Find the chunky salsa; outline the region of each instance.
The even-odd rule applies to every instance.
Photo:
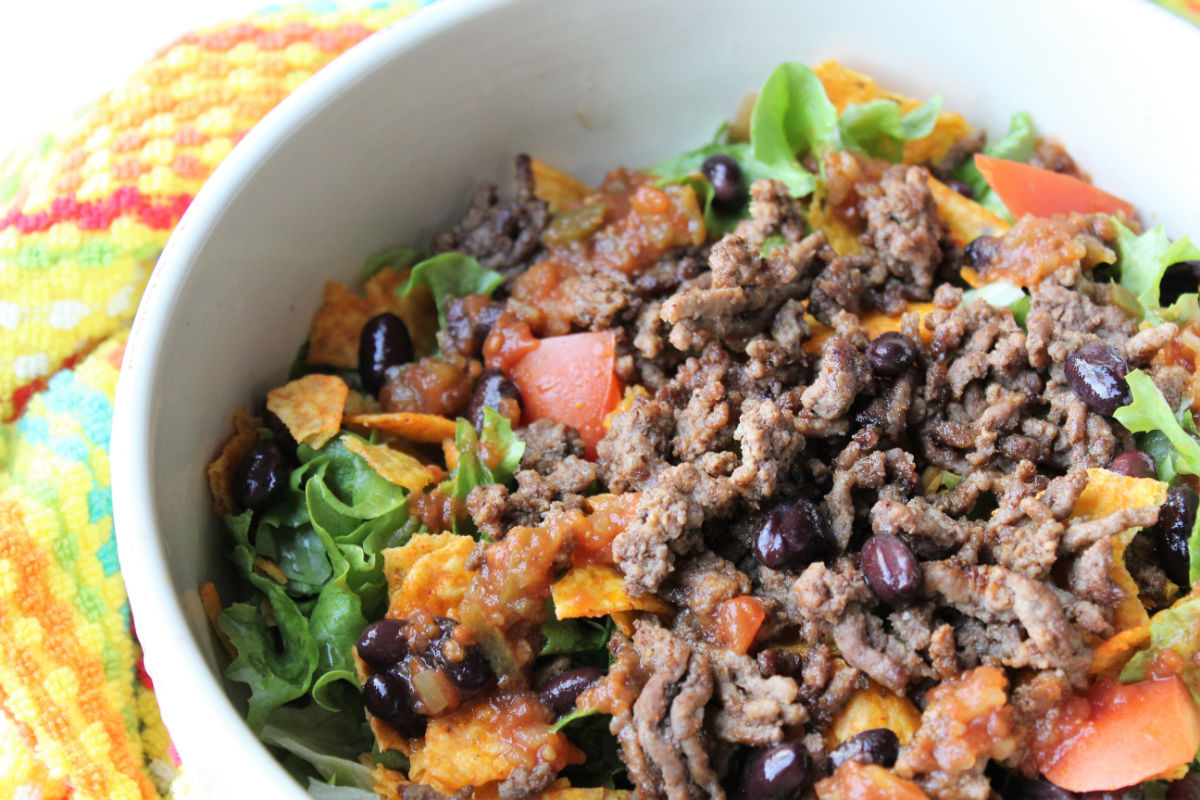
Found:
[[[883,90],[867,77],[830,63],[780,65],[743,113],[707,144],[645,170],[615,169],[595,188],[522,154],[510,200],[483,184],[461,221],[420,250],[399,247],[367,262],[361,292],[330,282],[290,376],[255,414],[244,410],[208,475],[243,591],[227,605],[209,584],[201,594],[230,657],[228,677],[249,687],[247,721],[316,797],[598,800],[723,798],[851,800],[1200,797],[1200,615],[1196,421],[1200,250],[1140,224],[1134,206],[1097,188],[1058,142],[1038,136],[1025,112],[992,141],[957,114]]]

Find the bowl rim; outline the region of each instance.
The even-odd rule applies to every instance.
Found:
[[[379,30],[323,67],[257,122],[203,184],[169,238],[145,287],[125,348],[115,399],[110,458],[112,480],[113,518],[123,579],[151,676],[162,691],[155,691],[163,719],[187,770],[203,788],[213,781],[228,787],[236,775],[236,797],[280,796],[289,800],[304,800],[309,796],[252,732],[226,692],[222,679],[212,673],[197,641],[191,636],[183,611],[183,595],[172,582],[151,492],[151,442],[149,421],[154,413],[152,387],[163,354],[161,344],[181,290],[224,207],[252,180],[260,164],[322,108],[402,51],[437,36],[471,16],[534,0],[437,0]],[[1200,30],[1158,3],[1141,0],[1104,0],[1099,4],[1067,0],[1082,10],[1136,15],[1152,26],[1180,26]],[[196,702],[196,693],[208,702]]]
[[[258,167],[310,117],[399,52],[438,35],[468,17],[521,0],[440,0],[420,7],[358,43],[318,71],[255,124],[202,185],[164,246],[145,288],[128,337],[117,386],[111,440],[110,471],[121,479],[112,481],[113,518],[123,579],[149,673],[157,684],[156,696],[162,717],[181,760],[203,788],[216,776],[237,776],[237,796],[303,800],[310,797],[274,757],[236,709],[220,679],[212,673],[196,640],[190,635],[179,592],[171,577],[150,490],[152,387],[162,353],[161,344],[180,291],[222,210],[253,177]],[[180,702],[183,694],[204,694],[209,702]]]

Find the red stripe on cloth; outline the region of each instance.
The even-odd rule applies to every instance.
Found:
[[[157,202],[144,195],[134,186],[122,186],[107,198],[81,202],[73,196],[55,198],[48,209],[27,214],[15,209],[0,218],[0,232],[14,226],[20,233],[42,232],[60,222],[73,222],[84,230],[103,230],[109,228],[115,218],[135,216],[155,230],[169,230],[177,222],[192,199],[190,193],[168,196]]]

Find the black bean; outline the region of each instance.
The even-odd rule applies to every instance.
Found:
[[[747,762],[742,774],[742,795],[749,800],[788,800],[798,797],[808,775],[811,760],[807,751],[800,743],[786,742],[764,749],[756,750]]]
[[[234,477],[233,488],[235,499],[242,508],[256,510],[264,508],[278,498],[287,483],[290,471],[282,449],[278,443],[273,440],[262,440],[253,445],[242,460]]]
[[[1150,454],[1142,450],[1129,450],[1116,455],[1110,463],[1108,469],[1113,472],[1130,477],[1141,478],[1157,478],[1157,469],[1155,460]]]
[[[1196,292],[1200,281],[1200,261],[1192,260],[1175,263],[1168,266],[1160,283],[1160,304],[1165,307],[1174,303],[1182,294]]]
[[[1061,788],[1042,778],[1033,779],[1022,777],[1014,777],[1006,783],[1002,797],[1006,800],[1076,800],[1079,796],[1073,792]]]
[[[481,648],[477,645],[471,645],[464,648],[463,657],[457,661],[444,661],[442,667],[448,678],[459,688],[469,692],[480,690],[490,682],[494,676],[492,669]]]
[[[1131,396],[1126,380],[1128,365],[1111,345],[1096,340],[1084,345],[1067,357],[1065,364],[1065,374],[1068,385],[1078,398],[1090,409],[1100,414],[1111,415],[1120,407],[1129,403]]]
[[[944,181],[945,185],[961,195],[969,199],[974,199],[974,189],[967,183],[959,179],[951,177]]]
[[[1166,500],[1160,508],[1159,518],[1155,528],[1155,542],[1158,559],[1164,571],[1173,582],[1185,587],[1189,585],[1188,579],[1190,559],[1188,541],[1195,521],[1199,499],[1195,490],[1185,484],[1168,489]]]
[[[273,432],[275,439],[288,459],[293,462],[297,461],[297,451],[298,445],[288,428],[276,414],[268,409],[264,411],[263,418],[266,427]]]
[[[713,191],[713,205],[723,211],[729,212],[737,210],[745,202],[746,192],[740,166],[737,161],[728,155],[718,154],[706,158],[701,167],[701,171],[709,181]]]
[[[579,667],[564,671],[550,679],[539,689],[538,696],[542,703],[550,709],[557,718],[574,710],[577,698],[600,679],[602,675],[601,670],[595,667]]]
[[[816,505],[803,497],[781,503],[774,508],[763,524],[756,538],[755,545],[756,555],[761,563],[772,569],[799,568],[821,559],[829,552],[831,543],[827,524]]]
[[[771,677],[777,675],[792,677],[800,674],[803,667],[802,658],[798,653],[780,648],[765,648],[759,652],[756,658],[760,672],[765,677]]]
[[[515,423],[519,420],[522,400],[520,390],[512,380],[500,370],[490,368],[483,371],[476,383],[464,416],[481,432],[484,424],[484,409],[490,407],[497,412],[507,416]],[[503,400],[510,400],[515,402],[504,405]]]
[[[1001,241],[996,237],[984,235],[975,238],[964,249],[965,256],[971,265],[977,269],[985,267],[994,259],[999,250]]]
[[[888,768],[894,765],[898,756],[899,742],[897,735],[889,728],[878,728],[861,732],[849,738],[836,747],[829,755],[830,768],[834,770],[846,761],[854,761],[865,764],[875,764]]]
[[[1179,780],[1170,783],[1166,791],[1165,800],[1200,800],[1200,777],[1194,774],[1190,774]]]
[[[361,334],[359,348],[359,371],[363,386],[371,395],[377,395],[385,382],[388,368],[411,362],[414,357],[413,345],[406,325],[400,317],[390,312],[385,312],[370,319],[364,326]]]
[[[872,537],[864,544],[861,554],[861,568],[868,585],[883,602],[891,607],[904,607],[916,599],[922,583],[922,569],[914,554],[904,541],[894,534],[881,533]]]
[[[402,619],[385,618],[371,623],[364,629],[357,642],[357,652],[362,659],[369,664],[383,668],[390,667],[402,661],[409,653],[408,643],[404,635],[405,623]]]
[[[895,331],[886,331],[870,342],[866,350],[866,356],[876,374],[889,377],[899,375],[916,364],[917,350],[912,341],[904,335]]]
[[[363,688],[363,701],[366,708],[371,714],[382,719],[389,720],[399,716],[409,705],[409,690],[403,678],[388,672],[377,672],[369,676]]]

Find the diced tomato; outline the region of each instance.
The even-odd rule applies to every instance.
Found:
[[[1074,212],[1091,213],[1124,214],[1127,219],[1133,219],[1134,208],[1131,204],[1079,179],[1022,163],[993,158],[982,154],[975,154],[975,164],[989,185],[997,194],[1014,217],[1019,218],[1026,214],[1038,217],[1047,217]]]
[[[1047,779],[1061,787],[1076,792],[1105,791],[1127,787],[1190,762],[1200,747],[1200,717],[1185,683],[1178,676],[1123,685],[1104,677],[1086,694],[1086,708],[1063,716],[1065,727],[1049,747],[1034,745],[1037,766]]]
[[[526,424],[539,419],[548,418],[577,428],[585,444],[588,458],[595,458],[595,446],[604,435],[603,419],[620,401],[623,388],[615,373],[615,334],[611,330],[552,337],[540,340],[540,344],[511,367],[509,374],[520,390]]]
[[[765,609],[761,601],[753,596],[743,595],[722,601],[718,606],[715,615],[718,637],[724,645],[738,653],[744,654],[749,650],[765,618]]]

